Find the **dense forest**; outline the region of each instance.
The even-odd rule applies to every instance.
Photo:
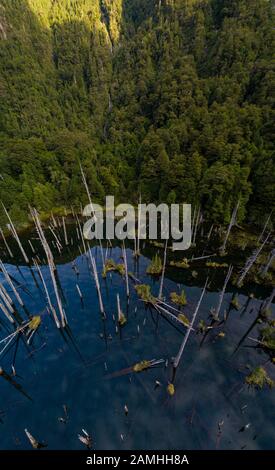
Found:
[[[81,160],[94,201],[101,202],[106,194],[114,194],[118,201],[137,201],[140,192],[144,201],[186,202],[201,206],[206,218],[218,223],[227,223],[236,204],[240,199],[239,222],[262,224],[275,202],[274,111],[275,76],[274,71],[274,0],[0,0],[0,197],[17,223],[25,220],[29,204],[46,213],[54,207],[77,206],[86,202],[85,190],[82,186],[79,165]],[[0,226],[6,220],[0,210]]]

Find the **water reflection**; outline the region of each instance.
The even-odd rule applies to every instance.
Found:
[[[185,330],[161,315],[138,299],[132,282],[130,286],[130,299],[127,300],[125,282],[118,273],[109,273],[106,279],[100,278],[103,300],[107,318],[104,322],[99,312],[98,300],[94,280],[89,269],[87,257],[78,254],[74,262],[59,262],[57,269],[58,282],[69,324],[65,330],[58,330],[45,306],[45,298],[37,272],[30,267],[5,264],[24,301],[25,310],[18,308],[18,315],[25,319],[42,312],[42,324],[30,345],[18,338],[8,353],[1,357],[2,372],[0,379],[1,398],[0,413],[0,449],[29,448],[24,432],[25,427],[46,442],[49,449],[83,449],[77,436],[83,427],[92,437],[95,449],[274,449],[274,424],[271,411],[275,405],[274,393],[268,389],[260,391],[250,390],[243,382],[249,366],[267,363],[267,356],[247,341],[248,333],[256,329],[261,300],[240,293],[238,299],[241,305],[240,311],[229,307],[234,293],[229,290],[224,297],[223,309],[227,310],[226,320],[203,335],[192,333],[182,358],[175,382],[175,395],[171,398],[167,393],[167,385],[172,375],[171,360],[178,352]],[[175,271],[171,276],[171,269],[164,281],[164,292],[169,300],[169,292],[185,290],[188,303],[183,312],[190,318],[201,293],[201,282],[186,285],[184,272]],[[159,281],[146,275],[149,259],[142,256],[137,263],[129,246],[126,250],[130,272],[143,283],[150,283],[154,295],[158,295]],[[204,320],[207,325],[216,326],[209,316],[211,308],[217,305],[219,292],[208,291],[202,302],[197,321]],[[134,373],[131,366],[144,359],[164,359],[163,364],[140,373]],[[125,327],[117,332],[116,293],[120,295],[122,310],[128,319]],[[47,267],[42,265],[41,269],[53,300],[54,296]],[[108,255],[117,262],[121,262],[121,249],[115,246]],[[98,273],[102,272],[101,257],[97,248],[93,246],[92,251],[97,263]],[[7,336],[10,326],[1,318],[0,328],[1,338]],[[17,376],[12,376],[11,364],[14,364]],[[76,284],[80,287],[83,298],[78,295]],[[0,281],[5,283],[0,272]]]

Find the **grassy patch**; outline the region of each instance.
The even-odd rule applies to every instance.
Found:
[[[265,385],[268,385],[271,389],[274,385],[274,382],[268,375],[266,371],[263,367],[259,366],[260,367],[257,367],[247,376],[245,380],[248,385],[258,389],[262,389]]]
[[[170,293],[170,298],[173,303],[179,306],[185,306],[187,303],[186,295],[183,289],[180,294],[178,294],[175,292]]]
[[[146,270],[147,274],[156,275],[160,275],[162,271],[163,267],[162,261],[158,254],[157,254],[153,257],[152,261]]]
[[[149,285],[145,284],[139,284],[141,285],[136,285],[135,288],[138,295],[144,302],[149,302],[154,303],[156,302],[156,298],[151,294],[151,288]]]

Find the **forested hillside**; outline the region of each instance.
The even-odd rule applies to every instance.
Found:
[[[79,160],[83,165],[94,200],[101,201],[105,194],[115,194],[118,201],[137,201],[140,191],[144,201],[187,202],[202,206],[205,216],[218,223],[227,223],[233,208],[240,198],[239,220],[262,224],[275,202],[274,117],[274,1],[264,0],[0,0],[0,196],[16,221],[24,220],[29,204],[48,212],[52,207],[76,205],[86,202],[79,169]]]

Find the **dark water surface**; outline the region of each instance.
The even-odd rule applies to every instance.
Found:
[[[0,376],[0,449],[29,449],[30,445],[24,433],[25,427],[38,439],[47,443],[49,449],[83,449],[77,435],[83,427],[92,436],[94,449],[275,449],[274,391],[267,389],[259,391],[250,388],[243,382],[249,371],[248,366],[265,365],[269,375],[274,377],[274,366],[269,362],[266,354],[255,348],[247,338],[234,356],[234,349],[255,319],[262,299],[250,299],[248,307],[230,311],[227,323],[209,334],[201,347],[202,335],[191,333],[176,376],[174,397],[170,397],[166,389],[171,376],[171,358],[177,354],[186,329],[179,325],[179,330],[145,306],[138,298],[132,280],[129,306],[126,299],[125,281],[116,273],[108,274],[107,279],[100,279],[107,320],[103,322],[100,315],[95,284],[90,271],[87,257],[79,255],[75,261],[79,275],[72,269],[72,262],[59,262],[57,270],[69,327],[66,331],[58,330],[45,308],[46,304],[41,282],[35,269],[6,263],[7,270],[18,282],[18,289],[30,315],[42,314],[42,324],[29,347],[21,341],[0,357],[0,366],[10,375],[14,356],[17,375],[12,379],[22,386],[22,391]],[[174,283],[172,275],[165,279],[164,293],[168,301],[170,292],[184,288],[189,302],[184,311],[190,319],[203,287],[185,283],[185,271],[177,271]],[[146,275],[149,259],[141,256],[138,265],[134,262],[132,251],[127,248],[128,267],[142,282],[151,284],[153,293],[158,294],[159,282]],[[128,369],[142,359],[166,359],[169,364],[137,374]],[[203,301],[196,323],[203,318],[209,322],[209,310],[218,304],[218,292],[208,291]],[[129,320],[119,335],[112,317],[117,315],[116,294],[120,294],[122,310]],[[1,313],[0,340],[13,331]],[[54,303],[54,296],[48,268],[42,265],[42,270]],[[97,246],[92,251],[97,260],[98,272],[102,271],[101,256]],[[112,249],[111,258],[121,263],[121,249],[117,247]],[[233,292],[229,289],[225,296],[222,312],[228,308]],[[241,306],[245,306],[249,299],[240,292],[239,299]],[[64,404],[68,410],[67,423],[60,422],[59,418],[64,416]],[[84,297],[82,304],[76,289],[76,282],[80,287]],[[257,338],[258,326],[248,335]],[[225,277],[225,272],[216,270],[215,276]],[[0,280],[12,296],[0,272]],[[18,310],[26,320],[26,313],[18,306]],[[126,404],[129,410],[128,416],[123,412]],[[157,379],[162,385],[154,388]],[[248,430],[241,429],[249,423]],[[224,337],[217,337],[222,330]],[[37,288],[33,275],[41,289]]]

